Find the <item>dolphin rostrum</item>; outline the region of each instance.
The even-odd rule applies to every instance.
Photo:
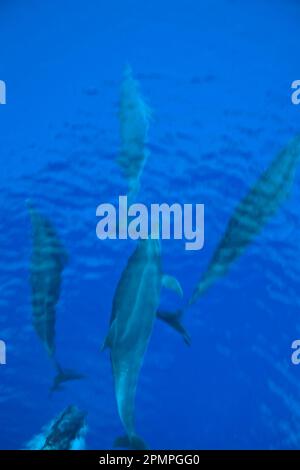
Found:
[[[109,347],[115,385],[115,391],[119,415],[127,435],[116,439],[115,447],[127,447],[135,449],[146,449],[146,444],[135,432],[134,408],[137,383],[144,356],[148,345],[160,300],[161,288],[164,286],[173,290],[182,296],[182,288],[176,279],[170,276],[163,275],[161,267],[160,244],[159,240],[149,239],[141,239],[132,255],[131,255],[118,283],[113,300],[111,319],[109,332],[102,348]],[[161,318],[171,324],[170,318],[165,319],[163,313]]]
[[[48,219],[38,212],[31,202],[27,200],[27,205],[31,219],[32,227],[33,247],[32,252],[30,277],[32,294],[32,305],[33,325],[37,334],[43,343],[45,348],[57,371],[51,391],[59,389],[62,382],[83,378],[83,376],[71,370],[63,369],[58,362],[55,356],[55,336],[56,306],[60,296],[62,272],[67,262],[67,255],[58,237],[54,228]]]
[[[249,191],[236,208],[228,223],[224,235],[215,252],[207,269],[199,283],[196,287],[190,300],[190,304],[194,303],[217,279],[225,275],[233,262],[243,253],[245,249],[261,231],[266,223],[276,212],[279,207],[287,198],[293,183],[296,170],[300,157],[300,136],[297,136],[280,152],[270,165],[258,179],[255,184]]]

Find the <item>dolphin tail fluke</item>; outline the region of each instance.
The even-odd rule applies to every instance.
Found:
[[[51,389],[52,392],[57,391],[62,389],[62,384],[65,382],[73,380],[78,380],[84,378],[84,375],[81,374],[71,369],[66,369],[62,368],[56,361],[55,365],[57,369],[57,374],[54,378],[53,383]]]
[[[158,318],[166,323],[170,326],[176,331],[183,337],[185,343],[189,346],[191,345],[191,338],[189,334],[183,325],[182,322],[183,310],[179,310],[173,313],[162,311],[158,311],[157,314],[157,318]]]
[[[117,437],[114,442],[114,447],[123,448],[127,448],[133,450],[148,450],[148,446],[147,445],[143,439],[136,435],[129,437],[126,435],[118,437]]]
[[[179,282],[175,277],[167,275],[163,275],[162,281],[162,285],[166,288],[172,290],[176,293],[181,297],[183,297],[183,291],[181,286]]]

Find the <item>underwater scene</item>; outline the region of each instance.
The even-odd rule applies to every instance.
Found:
[[[0,196],[0,450],[202,449],[209,450],[299,449],[300,443],[300,102],[299,42],[300,1],[296,0],[153,0],[149,2],[134,0],[43,0],[3,0],[0,5],[0,145],[1,149]]]

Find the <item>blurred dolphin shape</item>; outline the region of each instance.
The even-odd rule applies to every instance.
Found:
[[[159,305],[162,285],[182,296],[182,288],[176,279],[170,276],[163,275],[161,265],[160,244],[159,240],[149,239],[141,240],[130,257],[118,283],[113,300],[110,328],[103,347],[109,347],[115,385],[115,391],[119,415],[127,435],[116,439],[115,447],[127,447],[135,449],[147,449],[146,443],[135,433],[135,425],[134,412],[137,381],[149,341]]]
[[[288,197],[293,183],[296,170],[300,157],[300,136],[298,135],[279,153],[270,165],[262,174],[238,205],[229,220],[224,235],[215,251],[208,268],[197,285],[189,302],[189,305],[193,303],[218,279],[225,275],[234,261],[239,258],[246,248],[261,231],[266,223],[276,212],[281,205]]]
[[[121,168],[124,175],[128,181],[129,187],[128,198],[132,203],[139,189],[139,181],[143,168],[148,156],[147,142],[149,125],[151,114],[150,109],[145,102],[140,90],[139,83],[133,77],[131,68],[128,64],[125,68],[121,90],[119,118],[120,122],[120,134],[121,144],[120,153],[117,159],[118,164]]]
[[[182,336],[185,343],[189,346],[191,345],[191,338],[189,334],[185,328],[182,323],[182,319],[184,314],[184,310],[178,310],[174,312],[164,311],[159,310],[157,313],[157,318],[161,320],[170,326]]]
[[[57,371],[51,391],[58,390],[63,382],[82,378],[83,376],[71,370],[63,369],[58,362],[55,356],[55,339],[56,305],[59,301],[61,286],[62,274],[68,258],[65,250],[58,237],[54,228],[48,219],[38,211],[29,199],[26,203],[31,217],[33,244],[30,273],[32,296],[32,317],[33,325],[38,336],[42,342]]]
[[[34,437],[27,447],[33,450],[80,450],[85,448],[84,443],[86,431],[86,413],[79,410],[76,406],[70,405],[52,421],[49,425],[45,427],[42,433]]]

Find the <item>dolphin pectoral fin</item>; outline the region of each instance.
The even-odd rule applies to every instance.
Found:
[[[148,447],[146,443],[145,443],[143,439],[136,435],[129,437],[126,435],[115,438],[114,445],[115,448],[127,448],[133,450],[148,450]]]
[[[110,334],[108,332],[108,334],[102,344],[100,350],[100,352],[102,352],[108,348],[112,347],[111,346]]]
[[[178,294],[179,296],[183,297],[183,291],[181,286],[178,280],[174,277],[167,275],[163,275],[162,281],[162,285],[166,288],[172,290]]]
[[[114,334],[115,326],[116,323],[115,320],[114,320],[110,327],[107,335],[101,347],[101,352],[103,352],[106,348],[110,348],[111,347]]]
[[[191,345],[191,338],[189,334],[186,330],[181,321],[182,316],[183,314],[182,310],[179,310],[173,313],[162,311],[158,311],[157,314],[157,318],[166,323],[170,326],[176,331],[183,337],[185,343],[189,346]]]

